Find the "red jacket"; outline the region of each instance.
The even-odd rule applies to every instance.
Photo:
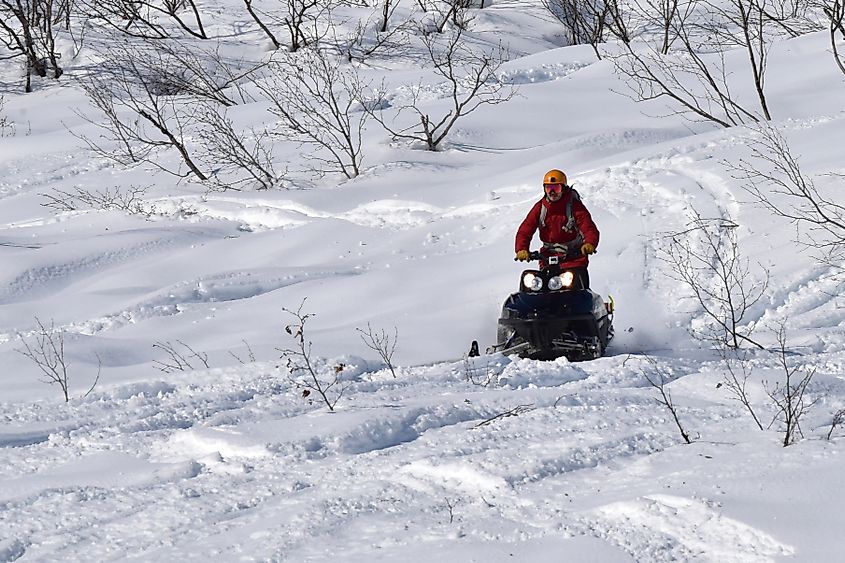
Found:
[[[588,267],[588,256],[580,254],[580,246],[588,242],[597,248],[599,241],[599,232],[588,211],[574,190],[567,189],[559,201],[551,202],[544,197],[534,205],[518,229],[515,240],[515,251],[530,250],[530,244],[534,234],[539,227],[540,240],[544,243],[569,244],[568,259],[560,265],[567,267]],[[540,252],[545,255],[563,255],[564,252],[544,247]],[[567,211],[571,199],[572,225],[567,229],[568,222]],[[545,208],[545,218],[541,217],[541,209]],[[583,239],[578,241],[579,235]]]

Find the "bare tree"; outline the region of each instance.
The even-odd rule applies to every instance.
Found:
[[[630,43],[633,39],[637,32],[632,22],[634,11],[630,9],[630,4],[623,0],[605,0],[606,11],[605,24],[608,32],[617,39],[624,44]]]
[[[670,373],[658,363],[656,359],[646,355],[646,359],[650,365],[652,369],[642,370],[642,374],[651,387],[657,390],[659,395],[657,402],[665,407],[670,413],[682,437],[687,444],[692,443],[689,433],[684,428],[678,415],[677,408],[666,385],[673,380]]]
[[[448,35],[442,45],[436,35],[424,35],[423,39],[428,57],[433,65],[435,74],[444,79],[451,104],[449,111],[441,117],[432,117],[424,107],[422,101],[422,84],[418,85],[410,91],[410,99],[399,106],[389,122],[383,110],[387,104],[385,91],[378,91],[367,107],[369,112],[394,138],[425,143],[427,150],[437,150],[459,119],[473,112],[483,105],[496,105],[511,100],[516,93],[515,87],[505,84],[497,78],[497,71],[506,58],[506,52],[501,47],[492,54],[471,50],[461,39],[462,33],[459,29]],[[400,128],[393,124],[406,112],[416,115],[416,123]]]
[[[435,29],[437,33],[444,33],[447,24],[450,24],[456,28],[462,30],[467,30],[470,24],[476,17],[469,11],[472,7],[472,0],[442,0],[433,4],[434,10],[438,15],[435,25]]]
[[[389,369],[393,377],[396,378],[395,367],[393,363],[393,357],[398,339],[398,329],[394,328],[394,332],[392,336],[383,330],[375,331],[368,322],[366,331],[360,328],[355,328],[359,332],[362,340],[368,348],[377,352],[382,360]]]
[[[192,175],[203,181],[209,179],[195,161],[188,145],[187,134],[189,127],[196,123],[197,104],[193,103],[169,89],[170,83],[160,84],[157,74],[150,74],[150,59],[158,56],[156,52],[124,44],[112,46],[110,50],[113,63],[103,67],[97,75],[84,78],[81,83],[91,102],[105,116],[105,122],[91,120],[103,133],[99,140],[83,138],[92,151],[125,166],[147,163],[168,173],[184,178]],[[163,149],[175,150],[188,170],[170,168],[163,164],[158,154]]]
[[[63,330],[55,328],[53,321],[49,327],[45,326],[39,318],[35,317],[37,328],[33,337],[29,338],[19,335],[24,347],[16,351],[31,360],[37,367],[44,378],[43,381],[51,385],[58,385],[61,391],[65,402],[69,402],[69,382],[68,363],[65,357],[65,334]],[[98,371],[93,383],[83,397],[87,397],[98,383],[102,365],[98,355]]]
[[[636,13],[639,28],[652,34],[656,33],[659,39],[656,49],[659,53],[664,55],[668,54],[678,35],[679,30],[689,25],[689,21],[694,11],[696,3],[690,0],[634,0],[633,5],[629,10]],[[614,10],[610,13],[616,19]]]
[[[261,69],[264,63],[249,63],[245,61],[229,59],[221,55],[219,48],[199,48],[181,41],[169,39],[145,39],[134,42],[134,53],[129,55],[144,80],[154,83],[157,91],[173,95],[193,96],[227,107],[235,105],[240,102],[251,101],[240,85],[245,78]],[[122,55],[126,54],[122,49],[118,49],[118,54]]]
[[[31,78],[33,74],[44,78],[50,74],[57,80],[64,72],[58,62],[60,57],[56,47],[58,31],[54,26],[54,14],[55,4],[54,0],[0,0],[0,43],[10,50],[13,56],[22,56],[25,60],[25,92],[30,93],[32,89]]]
[[[602,58],[598,48],[599,44],[605,41],[608,32],[607,23],[611,19],[609,2],[602,0],[543,0],[543,4],[552,15],[565,26],[568,32],[567,40],[570,45],[590,44],[598,59]]]
[[[743,259],[740,252],[737,234],[738,225],[729,218],[708,220],[696,214],[685,230],[668,234],[665,238],[667,244],[662,250],[661,258],[671,266],[671,276],[690,288],[694,300],[701,308],[707,321],[704,328],[691,330],[695,337],[734,349],[739,348],[744,341],[762,349],[760,344],[751,338],[755,325],[747,325],[746,317],[750,310],[764,295],[768,285],[768,272],[758,264],[760,275],[751,276],[750,261]]]
[[[181,28],[191,35],[199,38],[208,39],[198,8],[194,0],[161,0],[161,8],[154,2],[150,2],[149,4],[153,10],[159,9],[164,13],[170,16],[173,20],[177,22]],[[181,11],[189,8],[197,28],[196,31],[192,28],[184,21],[180,15]]]
[[[702,18],[697,21],[696,25],[704,30],[708,44],[715,42],[724,51],[738,46],[745,51],[758,99],[760,109],[765,120],[771,120],[771,117],[765,92],[765,76],[772,37],[768,27],[771,22],[765,11],[766,0],[729,0],[725,2],[705,2],[706,10]]]
[[[358,21],[354,29],[345,36],[335,39],[338,51],[349,62],[366,63],[370,58],[383,54],[395,57],[405,54],[409,51],[408,45],[409,41],[408,34],[408,22],[403,22],[381,31],[379,25],[374,23],[371,15],[368,19]],[[398,4],[391,4],[394,10]]]
[[[757,116],[734,99],[729,86],[723,57],[715,54],[707,59],[692,49],[685,55],[674,54],[665,56],[648,46],[640,48],[628,43],[624,52],[612,58],[616,72],[623,77],[629,90],[627,96],[638,102],[667,99],[678,108],[674,113],[690,117],[695,120],[711,121],[725,128],[759,120]],[[678,35],[686,46],[691,44],[685,28],[680,28]]]
[[[307,322],[313,315],[302,312],[305,301],[304,299],[296,311],[282,308],[283,312],[287,313],[295,318],[294,322],[285,326],[285,332],[295,341],[295,348],[289,349],[279,349],[291,382],[298,386],[304,388],[303,396],[307,397],[312,392],[317,392],[330,411],[334,411],[336,405],[351,384],[343,382],[340,378],[344,366],[335,366],[326,380],[325,370],[320,370],[312,357],[312,343],[305,338],[305,326]]]
[[[318,20],[330,10],[331,0],[284,0],[282,4],[285,11],[282,22],[289,34],[289,51],[294,52],[315,42],[319,36],[318,29]]]
[[[777,332],[778,347],[777,352],[780,365],[783,371],[784,379],[783,384],[779,381],[772,387],[766,385],[766,391],[776,409],[776,413],[770,426],[776,422],[780,422],[784,436],[783,441],[783,447],[791,445],[803,434],[800,425],[801,420],[817,400],[809,401],[805,398],[805,393],[815,374],[815,368],[808,370],[803,370],[799,367],[791,366],[788,358],[790,354],[786,345],[785,327],[782,325]]]
[[[267,19],[267,15],[255,8],[254,4],[254,0],[243,0],[246,8],[253,20],[271,41],[275,49],[279,49],[281,47],[281,43],[265,21]]]
[[[842,255],[845,250],[845,205],[839,202],[838,191],[841,187],[834,183],[829,194],[817,187],[813,179],[803,172],[797,155],[792,152],[786,139],[775,127],[762,126],[757,129],[757,136],[750,141],[751,159],[727,164],[736,178],[744,181],[743,187],[759,203],[776,215],[785,218],[799,226],[806,232],[807,240],[801,242],[823,249],[828,254],[823,258],[840,269]]]
[[[840,70],[845,74],[845,53],[841,53],[837,44],[837,32],[842,42],[845,42],[845,0],[819,0],[822,9],[828,19],[828,27],[832,54],[837,65]]]
[[[313,50],[304,50],[274,58],[268,65],[269,72],[265,78],[255,80],[257,87],[271,103],[270,111],[280,119],[280,129],[275,132],[283,138],[305,144],[317,150],[308,155],[309,159],[317,165],[311,170],[317,173],[338,172],[351,179],[360,174],[363,157],[362,148],[362,133],[369,115],[358,102],[358,93],[364,89],[354,68],[343,66],[327,53]]]
[[[163,39],[171,36],[165,28],[154,21],[154,14],[148,4],[134,0],[76,0],[80,9],[88,19],[127,36],[137,38],[154,38]]]
[[[175,23],[177,27],[191,36],[202,39],[208,39],[200,12],[194,0],[78,0],[81,9],[89,18],[129,36],[140,38],[167,38],[173,35],[160,18]],[[189,18],[193,19],[193,24],[189,24],[183,14],[186,10],[190,12]]]
[[[657,47],[623,42],[626,48],[622,54],[613,57],[617,72],[625,78],[632,100],[643,101],[665,98],[678,108],[677,113],[728,127],[772,119],[764,87],[770,45],[776,34],[775,21],[766,13],[766,0],[729,0],[725,2],[695,2],[676,4],[643,0],[645,8],[653,5],[660,8],[661,45]],[[740,77],[750,76],[755,88],[758,108],[754,109],[734,97],[730,85],[738,80],[727,67],[724,53],[740,48],[745,52],[749,72],[736,75]],[[670,52],[671,44],[677,47]]]
[[[378,27],[379,33],[387,33],[389,26],[389,20],[394,13],[399,3],[398,0],[381,0],[381,21]]]

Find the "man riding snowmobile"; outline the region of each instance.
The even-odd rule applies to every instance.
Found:
[[[571,270],[581,278],[584,290],[589,288],[588,255],[595,253],[599,241],[599,232],[589,212],[582,202],[578,193],[568,185],[565,173],[557,169],[552,169],[545,174],[543,181],[545,196],[532,207],[518,229],[515,239],[516,260],[529,261],[530,244],[535,232],[539,229],[540,240],[544,243],[539,253],[544,257],[557,256],[561,268]],[[541,267],[545,268],[545,262],[541,260]]]

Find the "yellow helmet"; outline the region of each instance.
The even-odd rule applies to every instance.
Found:
[[[566,175],[563,171],[556,169],[552,169],[547,172],[544,177],[543,183],[544,185],[551,184],[560,184],[565,186],[567,183],[567,179]]]

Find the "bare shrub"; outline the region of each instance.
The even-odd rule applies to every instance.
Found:
[[[55,21],[52,15],[58,4],[53,0],[0,0],[0,43],[12,53],[12,57],[22,56],[25,61],[25,92],[30,93],[32,89],[31,77],[34,74],[40,77],[46,77],[50,74],[57,80],[64,72],[59,63],[60,54],[57,50],[56,43],[59,31],[54,25]]]
[[[516,93],[515,87],[504,83],[497,78],[497,71],[507,57],[506,51],[501,47],[491,54],[471,49],[462,40],[462,31],[458,29],[446,35],[424,35],[423,40],[427,54],[436,74],[446,80],[445,84],[451,104],[449,110],[442,117],[432,117],[425,108],[423,101],[424,86],[420,84],[410,89],[409,100],[398,106],[388,121],[384,108],[389,105],[385,91],[378,91],[367,105],[368,110],[373,116],[394,138],[424,143],[428,150],[436,151],[458,120],[484,105],[496,105],[511,100]],[[393,125],[407,112],[415,116],[415,123],[405,127]]]
[[[568,32],[566,39],[569,45],[591,45],[597,57],[601,60],[601,55],[598,47],[600,43],[604,42],[608,34],[608,22],[611,18],[610,11],[610,2],[603,0],[543,0],[543,4],[552,16],[562,23]]]
[[[433,2],[429,5],[431,13],[435,14],[434,30],[438,33],[444,33],[446,26],[449,24],[460,30],[467,30],[469,26],[475,17],[471,11],[473,0],[442,0],[437,2]]]
[[[669,372],[663,367],[653,357],[647,356],[645,358],[650,365],[650,369],[640,370],[643,376],[652,388],[657,390],[659,397],[655,399],[659,404],[663,405],[670,413],[682,437],[687,444],[692,443],[689,433],[684,428],[678,415],[677,408],[667,387],[667,384],[674,380]]]
[[[805,398],[805,394],[815,374],[815,369],[805,370],[799,367],[790,365],[785,333],[785,327],[781,326],[777,332],[778,346],[777,350],[778,358],[783,374],[783,382],[778,381],[773,386],[765,384],[767,394],[775,407],[776,413],[769,426],[779,422],[783,433],[783,447],[788,446],[796,442],[799,436],[803,437],[800,424],[803,417],[818,400],[809,401]]]
[[[39,318],[35,317],[37,328],[34,335],[30,338],[19,335],[24,348],[15,350],[29,359],[37,366],[43,377],[44,382],[51,385],[57,385],[60,389],[65,402],[69,402],[69,382],[68,363],[65,357],[65,334],[63,330],[57,329],[52,321],[49,326],[45,326]],[[101,363],[98,355],[98,369],[97,374],[92,385],[82,398],[87,397],[96,386],[100,377]]]
[[[208,185],[218,190],[239,189],[250,185],[259,190],[266,190],[276,187],[284,179],[284,173],[277,172],[274,164],[273,143],[270,132],[265,129],[242,132],[238,131],[226,113],[209,104],[202,104],[197,113],[197,122],[202,125],[198,134],[198,141],[202,148],[200,157],[205,161],[215,166],[209,174]]]
[[[311,172],[321,174],[336,171],[351,179],[360,174],[363,157],[362,148],[362,133],[369,114],[358,104],[357,95],[363,87],[354,68],[344,67],[330,55],[320,51],[305,50],[299,52],[277,57],[268,64],[269,74],[261,80],[255,80],[256,85],[271,103],[270,111],[280,119],[279,128],[274,133],[285,139],[301,143],[313,149],[306,157],[312,162]]]
[[[765,88],[769,48],[784,24],[766,12],[770,5],[764,0],[730,0],[726,2],[691,2],[679,3],[644,0],[646,18],[662,26],[659,45],[641,45],[623,41],[625,48],[622,54],[613,57],[616,70],[626,81],[630,97],[636,101],[665,99],[677,108],[675,112],[697,120],[705,120],[727,127],[771,119]],[[739,75],[750,77],[754,85],[757,100],[756,109],[738,100],[731,91],[731,84]],[[746,55],[747,69],[740,74],[726,65],[725,53],[739,48]]]
[[[131,214],[149,216],[151,211],[145,204],[144,197],[149,187],[142,187],[130,186],[127,191],[117,187],[107,187],[99,189],[76,186],[72,190],[54,189],[50,192],[39,194],[46,199],[41,205],[59,211],[74,211],[86,208],[101,210],[118,210]]]
[[[845,251],[845,207],[838,196],[839,185],[834,185],[828,193],[818,188],[813,179],[803,172],[797,155],[792,152],[786,139],[775,127],[763,126],[756,129],[758,136],[750,140],[751,159],[727,164],[735,178],[745,181],[743,188],[760,204],[777,216],[787,219],[801,228],[808,238],[797,242],[824,250],[826,255],[819,258],[840,269],[842,256]]]
[[[845,52],[841,52],[837,42],[837,33],[842,43],[845,42],[845,0],[817,0],[828,20],[828,29],[832,54],[836,64],[841,71],[845,74]]]
[[[248,12],[254,21],[270,40],[274,46],[275,49],[280,49],[281,43],[265,21],[267,19],[267,15],[263,11],[257,10],[254,4],[254,0],[243,0],[245,6]]]
[[[472,427],[475,429],[506,418],[518,416],[534,410],[533,404],[525,404],[523,405],[517,405],[517,406],[492,416],[480,422]]]
[[[398,329],[394,326],[394,331],[392,336],[383,329],[378,331],[374,330],[368,322],[366,330],[359,328],[356,329],[365,345],[372,350],[376,352],[389,369],[393,377],[397,377],[393,361],[393,357],[398,339]]]
[[[208,355],[197,351],[187,344],[180,340],[176,340],[176,345],[168,341],[164,342],[157,342],[153,344],[153,348],[165,352],[167,357],[163,360],[154,360],[155,367],[164,373],[173,373],[179,371],[191,371],[196,369],[209,368]]]
[[[175,23],[177,27],[191,36],[202,39],[208,39],[199,10],[194,0],[76,0],[80,8],[88,18],[130,37],[139,38],[157,38],[162,39],[173,35],[168,27],[159,18],[164,17],[166,22]],[[186,10],[190,12],[189,18],[194,20],[190,25],[183,14]]]
[[[7,116],[3,115],[3,111],[5,106],[5,97],[0,94],[0,138],[14,136],[16,129],[14,123],[10,121]]]
[[[484,365],[479,365],[478,360],[475,360],[478,356],[469,355],[464,357],[464,376],[466,381],[474,385],[486,387],[493,383],[496,377],[496,372],[491,367],[489,359],[486,359]]]
[[[287,349],[279,349],[289,375],[289,380],[298,387],[304,388],[302,397],[308,397],[311,392],[316,392],[329,409],[333,411],[345,392],[352,383],[343,383],[340,377],[344,366],[335,366],[330,369],[319,369],[312,357],[312,343],[305,338],[305,324],[314,315],[303,313],[304,299],[296,311],[282,307],[282,311],[294,317],[294,322],[285,326],[285,332],[295,341],[295,348]]]
[[[826,439],[830,440],[836,428],[844,424],[845,424],[845,408],[839,410],[833,415],[828,433],[827,432]]]
[[[288,32],[289,40],[289,52],[295,52],[316,42],[319,36],[318,23],[321,17],[331,10],[332,0],[282,0],[284,14],[282,18],[282,23]]]
[[[373,15],[366,19],[358,21],[354,29],[345,36],[335,39],[337,49],[347,62],[365,63],[376,56],[395,57],[405,55],[409,52],[408,21],[388,27],[385,20],[380,24],[373,21]],[[392,4],[387,0],[385,5],[391,8],[390,14],[384,15],[378,17],[388,17],[398,4]]]
[[[701,307],[705,317],[705,326],[700,329],[690,329],[694,337],[733,349],[739,348],[744,342],[762,349],[761,345],[751,338],[755,325],[747,323],[747,315],[752,307],[763,297],[768,286],[769,275],[767,270],[758,264],[759,275],[751,275],[750,261],[742,258],[737,235],[738,225],[729,218],[707,220],[696,214],[685,230],[671,233],[665,236],[666,245],[661,248],[661,257],[671,268],[670,276],[683,284],[691,291],[693,300]]]
[[[81,80],[81,84],[93,105],[104,115],[105,121],[87,118],[103,132],[97,140],[86,137],[81,138],[96,154],[125,166],[131,166],[144,163],[182,178],[193,176],[202,181],[209,179],[195,161],[188,143],[188,129],[196,123],[197,104],[168,90],[168,83],[159,83],[157,74],[147,72],[158,55],[154,50],[124,43],[112,46],[109,57],[110,63],[101,68],[99,73]],[[162,164],[159,152],[167,149],[176,151],[187,170],[170,168]]]
[[[717,386],[716,388],[725,387],[731,395],[732,398],[742,404],[751,416],[759,429],[765,430],[751,403],[747,388],[748,380],[751,375],[753,370],[746,351],[742,350],[734,350],[723,348],[719,348],[723,363],[726,368],[727,372],[722,381]]]
[[[133,48],[132,59],[135,66],[146,81],[154,85],[157,92],[164,94],[194,97],[227,107],[235,105],[240,102],[251,101],[240,86],[246,77],[260,69],[264,63],[249,63],[243,60],[228,58],[221,54],[219,44],[216,48],[200,47],[190,45],[183,41],[168,39],[146,39],[133,42],[137,47]]]
[[[237,361],[241,364],[252,363],[256,363],[256,357],[250,345],[246,340],[242,340],[246,348],[247,352],[247,359],[245,360],[239,355],[232,351],[229,351],[229,354]]]

